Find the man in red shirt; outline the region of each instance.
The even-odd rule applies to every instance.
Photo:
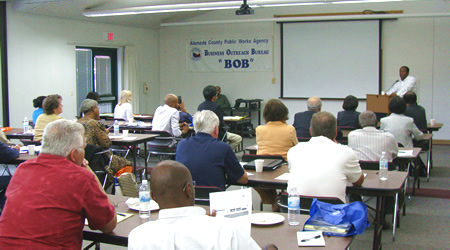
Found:
[[[82,243],[82,233],[86,217],[92,230],[99,229],[106,233],[110,232],[115,228],[117,221],[115,210],[95,175],[89,167],[84,157],[85,140],[83,126],[75,122],[61,119],[48,124],[44,130],[42,147],[40,155],[35,159],[24,162],[16,170],[8,186],[6,194],[7,200],[0,221],[0,249],[81,249]]]

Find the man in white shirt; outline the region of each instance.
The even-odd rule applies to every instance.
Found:
[[[346,203],[346,189],[347,181],[351,183],[355,186],[361,186],[364,180],[357,156],[349,146],[338,144],[335,140],[337,133],[337,124],[336,119],[330,112],[319,112],[314,114],[311,120],[310,131],[312,138],[307,142],[300,143],[293,147],[288,151],[287,158],[290,170],[290,177],[288,181],[288,192],[292,192],[294,187],[300,195],[320,197],[335,197]]]
[[[158,107],[155,111],[152,123],[152,130],[158,131],[165,131],[170,132],[173,136],[178,137],[186,133],[189,129],[188,124],[184,123],[180,124],[179,121],[180,118],[178,109],[178,99],[176,95],[172,94],[167,94],[164,99],[164,105]]]
[[[208,216],[203,208],[199,207],[194,207],[195,190],[190,172],[183,164],[173,161],[163,161],[156,165],[152,172],[150,179],[151,191],[151,197],[158,203],[160,208],[158,220],[147,222],[137,227],[130,232],[128,240],[128,249],[132,250],[141,249],[261,249],[248,233],[239,228],[234,226],[227,218],[217,218]]]
[[[400,79],[395,82],[393,86],[387,90],[386,94],[391,95],[389,94],[395,93],[402,98],[405,93],[409,91],[413,91],[416,83],[416,78],[412,76],[409,76],[409,68],[406,66],[402,66],[399,71],[399,73]]]
[[[377,121],[375,113],[371,111],[364,111],[359,116],[359,122],[362,128],[363,129],[359,129],[351,131],[348,136],[348,146],[353,149],[357,156],[359,160],[366,161],[379,161],[381,156],[382,152],[385,152],[389,162],[391,162],[397,156],[398,150],[397,142],[395,138],[390,132],[386,132],[376,129]]]

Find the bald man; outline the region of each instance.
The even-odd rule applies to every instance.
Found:
[[[261,249],[247,233],[236,227],[226,218],[218,218],[207,216],[205,210],[200,207],[194,207],[195,190],[190,172],[183,164],[173,161],[162,161],[156,165],[152,172],[150,180],[151,193],[151,197],[158,203],[160,208],[158,220],[144,223],[131,231],[128,240],[128,249],[134,250],[139,249]]]
[[[178,99],[176,95],[172,94],[167,94],[164,99],[164,105],[158,107],[155,111],[152,123],[152,130],[159,131],[166,131],[170,133],[175,137],[179,137],[186,133],[189,129],[188,124],[186,123],[180,123],[180,117],[178,109]]]
[[[321,111],[322,103],[320,98],[315,96],[308,98],[307,105],[307,111],[296,113],[294,117],[294,121],[293,125],[295,128],[297,133],[297,137],[301,137],[310,138],[311,136],[310,131],[309,133],[310,124],[313,114]]]

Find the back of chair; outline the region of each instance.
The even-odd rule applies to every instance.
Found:
[[[377,161],[359,161],[359,162],[361,169],[366,170],[379,170],[379,162]],[[396,170],[396,168],[392,162],[389,162],[388,165],[388,171]]]
[[[250,162],[257,159],[279,159],[283,161],[283,163],[286,163],[286,160],[280,155],[266,155],[248,154],[243,154],[241,160],[244,162]]]
[[[34,145],[39,146],[41,145],[41,141],[36,141],[30,140],[20,139],[20,140],[24,146],[30,145]]]
[[[223,190],[218,187],[214,186],[195,186],[195,204],[200,205],[205,205],[209,206],[209,194],[213,192],[222,192]]]
[[[150,147],[169,147],[173,145],[174,143],[174,136],[170,133],[166,131],[150,130],[144,130],[143,133],[146,134],[154,134],[159,135],[153,140],[148,142],[147,145]]]
[[[345,203],[338,198],[334,197],[322,197],[304,196],[300,196],[300,210],[301,214],[309,214],[309,211],[314,198],[318,199],[320,201],[329,203],[334,204],[341,204]],[[280,195],[280,199],[278,203],[280,207],[280,211],[286,213],[288,212],[288,193],[284,192]]]

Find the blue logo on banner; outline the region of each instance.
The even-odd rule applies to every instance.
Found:
[[[201,58],[201,50],[198,48],[193,48],[190,53],[191,53],[191,59],[195,61],[199,61]]]

